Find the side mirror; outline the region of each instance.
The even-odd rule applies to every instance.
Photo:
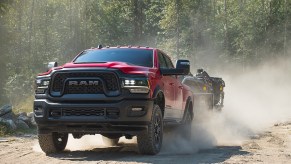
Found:
[[[58,65],[58,63],[56,62],[49,62],[47,67],[47,71],[54,67],[57,67]]]
[[[190,72],[190,61],[188,60],[178,60],[176,63],[176,69],[180,69],[184,71],[184,75],[188,75]]]
[[[161,69],[161,74],[166,76],[169,75],[188,75],[190,72],[190,64],[189,60],[178,60],[176,64],[176,68],[161,68],[160,71]]]

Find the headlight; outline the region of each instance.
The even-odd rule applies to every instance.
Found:
[[[50,82],[49,80],[46,80],[42,81],[42,86],[48,86]]]
[[[148,79],[146,78],[127,78],[122,80],[122,86],[123,88],[127,88],[129,89],[131,93],[148,93],[150,88],[149,85]]]
[[[36,83],[35,93],[38,94],[44,94],[48,87],[50,82],[50,79],[36,79],[35,83]]]
[[[49,79],[38,79],[37,78],[36,83],[38,87],[47,86],[49,85],[50,81]]]

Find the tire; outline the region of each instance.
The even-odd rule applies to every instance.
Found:
[[[188,141],[191,141],[192,131],[191,133],[192,129],[192,119],[193,121],[192,115],[190,111],[191,109],[192,111],[192,107],[191,103],[187,103],[187,107],[186,105],[183,121],[181,131],[182,138],[183,138]]]
[[[159,106],[155,104],[153,108],[152,114],[151,121],[148,126],[148,130],[142,132],[141,134],[137,135],[137,140],[139,151],[141,154],[154,155],[160,152],[162,146],[163,134],[163,119],[161,110]]]
[[[42,150],[47,154],[55,153],[60,152],[64,150],[67,144],[68,138],[68,133],[62,133],[52,132],[54,133],[44,134],[38,134],[38,136],[39,144]]]
[[[102,136],[103,143],[107,146],[116,146],[117,145],[119,141],[119,137],[117,138],[109,138],[105,136]]]

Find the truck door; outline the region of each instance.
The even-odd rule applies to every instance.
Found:
[[[162,76],[162,78],[161,80],[163,84],[165,99],[165,105],[164,118],[167,119],[173,119],[175,116],[175,112],[173,111],[175,104],[175,79],[171,76]],[[164,55],[160,52],[158,52],[159,66],[161,68],[167,68],[166,59],[165,61]]]
[[[184,110],[183,107],[183,86],[179,79],[177,75],[173,75],[175,76],[172,76],[174,93],[175,93],[174,98],[175,100],[173,108],[173,112],[176,119],[180,119],[182,116]],[[167,65],[168,68],[174,68],[173,64],[171,60],[168,56],[164,55]]]
[[[176,82],[176,86],[175,90],[176,88],[175,101],[175,109],[179,111],[176,112],[179,112],[180,116],[179,114],[180,117],[178,118],[182,118],[183,114],[184,114],[183,101],[183,86],[181,82],[179,80],[177,76],[175,77],[177,77]]]

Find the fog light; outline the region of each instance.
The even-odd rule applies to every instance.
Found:
[[[132,88],[130,89],[129,89],[131,93],[148,93],[149,91],[149,89],[147,88]]]
[[[34,109],[34,113],[36,117],[42,117],[44,112],[43,108],[41,107],[35,107]]]
[[[126,110],[128,110],[128,116],[133,117],[139,117],[143,116],[147,113],[147,109],[143,106],[137,107],[139,106],[133,106],[131,107],[130,107]]]
[[[50,112],[50,116],[55,117],[60,117],[61,115],[61,111],[55,110]]]
[[[46,88],[37,88],[35,91],[36,94],[44,94],[46,90]]]
[[[144,108],[138,107],[132,107],[132,111],[142,111],[143,109]]]

